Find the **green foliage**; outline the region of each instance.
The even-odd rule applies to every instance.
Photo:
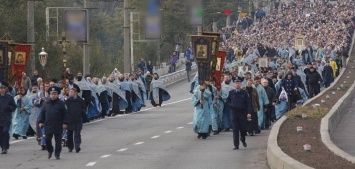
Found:
[[[302,118],[302,114],[306,114],[307,116],[307,118],[317,119],[321,119],[322,118],[330,111],[327,107],[315,106],[307,106],[301,107],[303,106],[299,106],[294,109],[293,108],[290,112],[286,113],[286,116],[289,118]]]
[[[87,0],[87,6],[95,9],[90,9],[90,20],[89,24],[90,28],[90,70],[92,75],[97,76],[110,73],[115,68],[123,71],[123,3],[116,1],[97,1]],[[161,62],[167,61],[169,57],[175,49],[175,44],[180,43],[183,49],[189,45],[190,37],[187,35],[196,34],[196,27],[192,27],[189,23],[187,12],[188,0],[161,0],[162,16],[163,26],[162,39],[150,42],[134,43],[134,59],[136,64],[142,56],[146,61],[151,60],[155,65],[158,60],[159,55]],[[48,63],[45,67],[47,78],[59,78],[64,70],[62,48],[57,45],[53,45],[56,41],[61,39],[61,34],[63,31],[63,10],[58,10],[59,18],[59,32],[57,37],[55,19],[50,20],[49,30],[50,35],[48,41],[46,41],[46,20],[45,11],[46,7],[83,7],[84,0],[45,0],[41,1],[35,1],[35,19],[35,40],[36,68],[40,70],[43,68],[39,63],[37,55],[43,46],[49,55]],[[27,0],[3,0],[0,9],[0,15],[3,16],[0,22],[0,36],[9,32],[13,39],[17,43],[27,43]],[[204,26],[210,25],[214,18],[219,21],[219,29],[225,25],[225,18],[223,11],[227,6],[235,12],[237,6],[235,2],[231,0],[220,1],[218,0],[203,0],[204,6]],[[68,61],[68,65],[74,73],[82,70],[83,66],[82,51],[82,45],[73,43],[67,49]],[[129,0],[129,11],[142,12],[146,8],[143,0]],[[51,17],[56,14],[55,10],[49,13]],[[158,48],[159,44],[162,44],[159,52]],[[221,14],[216,14],[216,12],[221,12]]]

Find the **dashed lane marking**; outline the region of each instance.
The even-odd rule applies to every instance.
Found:
[[[127,150],[128,150],[128,148],[124,148],[116,151],[119,152],[123,152]]]
[[[138,142],[133,145],[139,145],[145,143],[143,142]]]
[[[178,127],[175,129],[183,129],[185,127]]]
[[[86,164],[86,166],[90,167],[95,165],[97,163],[95,162],[88,162],[90,163]]]
[[[129,114],[118,115],[113,117],[110,117],[103,119],[96,120],[92,122],[83,124],[84,126],[94,124],[99,122],[104,121],[108,119],[112,119],[124,116],[127,116],[133,114],[138,113],[140,112],[133,112]],[[191,100],[191,98],[186,98],[188,99],[184,99],[169,103],[161,105],[163,106],[161,107],[174,104],[186,101]],[[21,142],[32,139],[37,138],[35,137],[30,137],[27,139],[23,140],[19,140],[11,141],[10,144],[14,144],[20,142]],[[140,111],[141,112],[147,111],[153,109],[158,108],[156,107],[150,107],[152,108],[147,108]],[[191,123],[192,125],[192,122]]]
[[[171,131],[164,131],[166,132],[163,132],[167,134],[173,132]]]
[[[99,158],[106,158],[112,156],[110,155],[104,155]]]
[[[150,138],[154,139],[159,138],[161,136],[157,135]]]
[[[188,124],[192,124],[194,122],[188,122],[190,123],[186,123]]]
[[[28,137],[27,139],[17,140],[12,141],[9,143],[10,145],[13,144],[20,142],[27,141],[25,140],[30,140],[35,138],[37,137]]]

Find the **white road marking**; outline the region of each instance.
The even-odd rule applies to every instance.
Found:
[[[178,127],[175,129],[183,129],[185,127]]]
[[[106,158],[112,155],[104,155],[99,158]]]
[[[157,135],[150,138],[154,139],[159,138],[161,136]]]
[[[112,117],[110,117],[103,119],[96,120],[89,123],[82,124],[85,126],[85,125],[89,125],[94,124],[99,122],[104,121],[108,119],[112,119],[124,116],[126,116],[137,113],[146,111],[157,108],[158,107],[150,107],[152,108],[147,108],[142,110],[138,112],[133,112],[129,114],[125,114],[119,115]],[[188,99],[184,99],[169,103],[163,104],[162,107],[168,105],[170,105],[182,102],[189,100],[191,100],[191,98],[186,98]],[[26,140],[14,140],[16,141],[11,141],[10,144],[13,144],[24,141]],[[29,137],[27,140],[33,139],[37,137]],[[192,125],[192,122],[191,123]]]
[[[161,105],[164,106],[174,104],[182,102],[189,100],[191,100],[191,98],[186,98],[188,99],[184,99],[177,101],[165,104]]]
[[[139,145],[145,143],[143,142],[138,142],[133,145]]]
[[[192,124],[194,122],[188,122],[190,123],[186,123],[188,124]]]
[[[89,166],[90,167],[95,165],[97,163],[95,162],[90,162],[85,166]]]
[[[27,141],[25,140],[30,140],[35,138],[37,137],[28,137],[27,139],[17,140],[12,141],[9,143],[10,145],[13,144],[20,142]]]
[[[171,131],[164,131],[166,132],[163,132],[167,134],[173,132]]]
[[[124,148],[116,151],[119,152],[123,152],[127,150],[128,150],[128,148]]]
[[[87,125],[94,124],[98,122],[106,120],[107,119],[98,119],[100,120],[91,121],[93,122],[83,124],[83,125]]]

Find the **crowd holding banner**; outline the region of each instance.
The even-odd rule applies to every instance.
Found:
[[[244,17],[237,21],[235,25],[224,29],[221,39],[220,48],[227,51],[226,62],[223,72],[222,92],[217,95],[214,89],[216,85],[214,80],[200,82],[197,75],[192,83],[190,92],[194,94],[192,98],[195,109],[193,126],[194,132],[198,134],[198,138],[206,139],[212,130],[215,135],[222,131],[228,131],[232,128],[246,132],[252,136],[259,133],[264,129],[271,127],[271,123],[281,118],[284,114],[297,106],[302,105],[306,100],[319,94],[323,87],[328,87],[339,74],[340,70],[345,67],[355,27],[354,1],[340,0],[337,4],[333,5],[323,1],[315,1],[312,5],[308,6],[303,3],[299,5],[294,2],[279,2],[280,7],[271,13],[257,17],[258,19],[251,25],[242,26],[255,16]],[[231,105],[226,98],[231,97],[237,98],[242,95],[227,96],[231,94],[239,93],[239,88],[248,91],[250,103],[239,109],[245,114],[246,127],[242,129],[236,127],[236,123],[235,105]],[[213,124],[217,114],[217,125]],[[237,150],[239,144],[235,144]],[[243,146],[246,141],[242,140]]]

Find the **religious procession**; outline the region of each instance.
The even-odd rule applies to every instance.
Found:
[[[31,78],[27,77],[26,73],[22,73],[21,81],[14,83],[21,85],[16,86],[12,86],[5,82],[0,82],[0,129],[1,133],[0,137],[1,141],[2,154],[7,154],[10,147],[9,142],[10,136],[16,139],[27,139],[28,136],[36,136],[38,144],[42,150],[48,150],[48,158],[52,157],[53,151],[56,159],[60,159],[60,154],[63,146],[68,148],[71,153],[74,149],[78,154],[81,150],[81,131],[84,123],[88,123],[96,119],[115,116],[119,114],[126,114],[134,112],[138,112],[147,104],[151,104],[155,107],[159,107],[166,101],[170,99],[169,93],[156,72],[152,74],[148,71],[144,75],[142,70],[132,73],[121,73],[115,68],[108,77],[97,78],[99,77],[84,76],[79,71],[75,76],[70,72],[70,68],[67,68],[60,81],[54,79],[45,83],[36,70]],[[53,148],[52,143],[53,136],[55,141],[55,148]]]
[[[268,14],[259,9],[254,10],[251,15],[242,18],[236,21],[232,25],[221,30],[217,38],[208,33],[201,36],[191,37],[198,67],[198,73],[191,84],[192,102],[194,107],[193,130],[198,134],[197,138],[205,139],[212,134],[217,135],[222,131],[228,131],[233,130],[234,150],[239,149],[239,131],[241,141],[244,147],[247,147],[245,135],[254,136],[272,127],[272,123],[281,118],[284,114],[320,93],[322,89],[327,88],[339,74],[349,56],[349,50],[355,27],[355,13],[353,9],[354,1],[340,1],[336,4],[332,4],[319,0],[312,3],[280,2],[275,2],[275,10]],[[219,43],[219,48],[215,46]]]

